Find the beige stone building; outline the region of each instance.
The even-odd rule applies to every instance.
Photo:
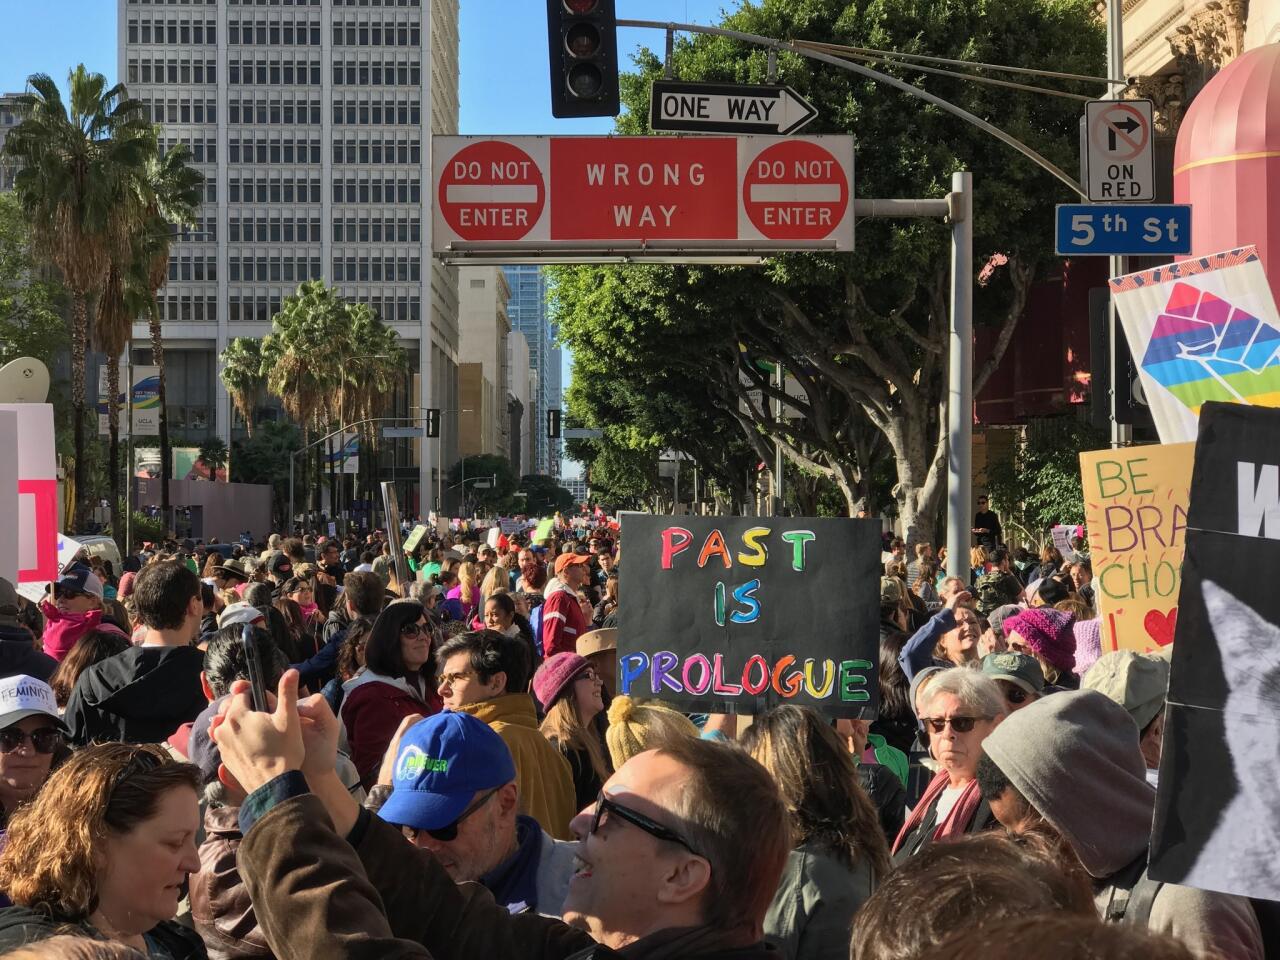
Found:
[[[480,454],[510,455],[508,410],[509,372],[508,337],[512,331],[507,307],[512,293],[502,269],[496,266],[466,266],[458,268],[459,293],[459,454],[464,457]]]

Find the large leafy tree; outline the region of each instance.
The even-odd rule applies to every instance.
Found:
[[[518,480],[507,458],[493,454],[479,454],[460,459],[450,470],[447,476],[449,489],[458,489],[464,513],[469,514],[472,510],[494,514],[509,510],[512,506],[512,498],[518,487]],[[476,486],[483,483],[489,486]]]
[[[28,77],[28,91],[18,97],[18,108],[24,118],[8,135],[4,149],[8,158],[19,165],[14,186],[28,224],[36,254],[57,267],[72,298],[72,402],[75,452],[74,479],[78,528],[83,526],[86,498],[86,418],[85,357],[89,339],[89,303],[105,283],[111,259],[129,239],[122,227],[121,207],[130,204],[131,177],[144,161],[153,141],[140,101],[130,99],[123,84],[109,87],[103,74],[91,73],[81,64],[68,74],[69,101],[65,102],[55,82],[44,73]]]
[[[264,484],[272,486],[276,529],[286,529],[285,505],[289,497],[290,459],[301,443],[299,430],[295,425],[285,422],[268,421],[261,424],[250,438],[233,443],[230,458],[230,479],[234,482]]]
[[[779,439],[792,462],[838,482],[850,508],[867,490],[870,468],[886,455],[896,464],[893,494],[909,538],[933,537],[945,488],[948,229],[938,222],[875,220],[858,222],[858,252],[852,255],[795,254],[773,258],[761,269],[692,267],[562,268],[555,271],[556,322],[576,357],[594,351],[604,364],[663,365],[686,378],[703,381],[712,395],[702,416],[711,430],[736,424],[762,455]],[[961,120],[893,89],[791,53],[778,60],[778,80],[791,84],[819,108],[820,118],[806,133],[855,133],[858,141],[857,194],[862,197],[943,197],[954,170],[973,170],[975,185],[975,254],[991,279],[976,298],[977,322],[997,327],[994,353],[974,378],[979,388],[1004,353],[1033,281],[1050,270],[1052,204],[1069,198],[1062,184],[999,142]],[[917,0],[763,0],[726,16],[725,26],[754,34],[1100,75],[1104,41],[1090,0]],[[1061,166],[1069,166],[1077,145],[1078,103],[920,73],[908,66],[880,64],[880,68],[996,123]],[[766,51],[719,37],[701,36],[677,45],[673,65],[682,79],[764,82],[767,78]],[[744,382],[767,400],[777,395],[759,360],[777,361],[803,388],[799,419],[775,420],[770,403],[740,405]],[[648,87],[663,69],[655,56],[641,55],[637,73],[623,79],[628,111],[617,123],[622,133],[646,133]],[[1098,94],[1102,88],[1067,84],[1075,93]]]
[[[219,376],[230,397],[232,404],[245,421],[247,433],[251,438],[254,433],[256,412],[265,391],[265,376],[263,372],[262,339],[254,337],[238,337],[231,340],[221,354]]]
[[[55,354],[66,342],[67,326],[61,314],[67,294],[59,281],[41,270],[30,249],[30,232],[15,193],[0,193],[0,365],[23,356],[32,356],[51,366]]]

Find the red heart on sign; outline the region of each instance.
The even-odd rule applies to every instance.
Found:
[[[1168,646],[1174,640],[1178,609],[1174,607],[1166,614],[1156,610],[1149,611],[1144,618],[1144,627],[1149,636],[1161,647]]]

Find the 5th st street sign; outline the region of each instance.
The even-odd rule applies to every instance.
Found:
[[[818,116],[818,111],[788,86],[699,83],[659,80],[652,84],[650,126],[654,131],[733,134],[760,134],[789,135],[801,129]]]

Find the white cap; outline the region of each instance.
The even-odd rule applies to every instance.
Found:
[[[236,625],[251,625],[261,621],[265,622],[266,618],[260,609],[246,602],[239,602],[228,605],[223,611],[218,621],[220,628]]]
[[[27,717],[37,715],[47,715],[57,722],[59,726],[64,726],[59,716],[55,695],[50,686],[45,682],[27,675],[16,675],[0,679],[0,729],[4,729]]]

